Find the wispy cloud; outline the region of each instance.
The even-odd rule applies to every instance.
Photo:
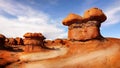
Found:
[[[0,0],[0,10],[1,8],[0,12],[4,11],[5,12],[14,16],[16,16],[16,18],[12,19],[5,17],[7,16],[1,15],[0,16],[0,22],[1,20],[0,25],[1,23],[0,28],[0,33],[2,33],[9,37],[14,37],[18,36],[22,37],[23,34],[27,32],[41,32],[49,39],[53,39],[57,37],[61,38],[66,36],[66,33],[64,29],[57,27],[58,26],[61,24],[57,24],[57,23],[54,19],[55,23],[50,24],[49,22],[52,22],[53,18],[52,20],[49,15],[41,11],[38,11],[34,9],[27,5],[24,5],[13,0]]]
[[[120,1],[116,0],[118,1],[116,1],[112,4],[110,5],[112,6],[107,7],[106,11],[105,9],[105,15],[106,13],[107,17],[106,23],[103,23],[104,26],[106,26],[114,24],[120,23],[120,18],[119,20],[120,16],[120,12],[119,14],[120,10],[120,3],[119,5]]]

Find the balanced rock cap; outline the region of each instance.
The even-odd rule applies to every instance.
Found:
[[[70,13],[62,22],[62,24],[68,26],[74,23],[78,22],[82,22],[82,17],[79,15],[72,13]]]
[[[84,19],[89,20],[95,20],[100,22],[100,23],[104,22],[107,18],[105,14],[103,13],[101,9],[97,8],[90,8],[89,10],[85,11],[84,15],[83,16]]]
[[[45,37],[41,34],[43,33],[25,33],[24,36],[26,38],[38,38],[45,39]]]

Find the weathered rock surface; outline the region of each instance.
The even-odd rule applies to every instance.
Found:
[[[5,45],[9,46],[12,45],[17,45],[17,41],[13,38],[6,38],[5,41]]]
[[[24,41],[24,45],[27,45],[25,47],[25,51],[28,52],[37,51],[41,51],[41,47],[44,46],[44,41],[45,37],[40,33],[27,33],[23,36],[25,37]]]
[[[23,45],[23,39],[19,37],[16,37],[15,40],[17,41],[17,45]]]
[[[42,41],[46,38],[40,33],[27,33],[23,36],[25,37],[24,41],[24,45],[40,45],[44,42]]]
[[[82,22],[82,17],[76,14],[72,13],[68,15],[62,22],[62,24],[68,26],[74,23]]]
[[[70,14],[64,19],[62,23],[64,23],[62,24],[68,26],[68,39],[73,40],[78,40],[79,42],[79,40],[83,41],[96,38],[101,38],[99,37],[103,38],[102,37],[100,33],[100,27],[101,23],[107,19],[107,18],[103,12],[101,12],[103,11],[97,8],[92,8],[90,9],[85,12],[83,17],[80,16],[76,14]]]
[[[3,46],[5,42],[5,36],[1,34],[0,35],[0,46]]]
[[[0,50],[0,68],[2,67],[3,68],[2,66],[8,65],[9,64],[13,62],[15,62],[19,60],[18,57],[18,52],[7,51],[5,50]]]
[[[78,24],[76,24],[76,23],[69,26],[68,34],[68,38],[71,40],[84,40],[82,41],[87,40],[101,37],[100,31],[99,28],[100,25],[98,21],[87,21],[89,22]]]
[[[99,23],[100,23],[104,22],[107,18],[105,14],[103,13],[101,9],[97,8],[90,8],[90,9],[84,12],[83,18],[86,20],[94,20],[92,21],[96,20],[94,21],[99,21]]]
[[[120,67],[119,63],[120,63],[119,59],[120,61],[120,39],[108,38],[107,38],[103,40],[91,40],[84,42],[80,42],[76,41],[74,42],[70,41],[65,45],[63,46],[65,47],[60,47],[60,50],[48,51],[47,52],[45,51],[38,52],[26,54],[21,55],[20,58],[21,61],[27,61],[27,63],[22,62],[18,63],[14,63],[7,67],[8,68],[57,68],[55,67],[60,68],[69,68],[67,67],[72,68],[118,68]],[[38,56],[40,57],[37,57]]]

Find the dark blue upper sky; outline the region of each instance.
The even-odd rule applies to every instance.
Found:
[[[94,1],[88,0],[23,0],[25,1],[21,0],[13,0],[20,3],[21,3],[25,5],[28,5],[34,9],[39,11],[39,10],[44,12],[50,14],[51,17],[56,17],[54,18],[61,16],[59,17],[65,16],[69,13],[71,12],[74,13],[83,14],[84,11],[92,7],[97,7],[103,9],[103,10],[108,7],[112,5],[113,5],[113,4],[115,0],[109,0],[109,3],[108,0],[100,1],[102,0],[92,0]]]

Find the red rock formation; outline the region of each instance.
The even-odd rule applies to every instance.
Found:
[[[25,49],[26,52],[37,51],[38,51],[42,48],[40,47],[43,46],[43,40],[46,38],[40,33],[27,33],[23,36],[25,37],[24,41]]]
[[[3,46],[5,41],[5,36],[1,34],[0,35],[0,46]]]
[[[17,41],[17,45],[23,45],[23,39],[18,37],[16,37],[15,40]]]
[[[68,37],[70,40],[81,40],[82,41],[96,38],[101,37],[99,29],[100,24],[98,23],[100,22],[94,21],[87,21],[89,22],[78,24],[80,25],[76,24],[73,24],[69,26]]]
[[[76,14],[72,13],[68,15],[62,22],[62,24],[68,26],[74,23],[79,23],[77,22],[81,23],[82,21],[82,17]]]
[[[3,65],[17,61],[18,61],[18,54],[14,52],[7,51],[3,50],[0,50],[0,66]]]
[[[100,23],[104,22],[107,18],[105,14],[103,13],[101,9],[97,8],[90,8],[89,10],[85,11],[84,15],[83,16],[84,19],[88,20],[99,21]]]
[[[83,42],[77,41],[73,41],[75,42],[70,41],[65,45],[63,46],[65,47],[60,47],[60,49],[59,50],[49,51],[44,51],[32,53],[23,54],[20,56],[20,60],[23,61],[23,62],[19,63],[15,63],[7,67],[8,68],[38,68],[57,68],[55,67],[60,68],[95,68],[93,67],[98,68],[118,68],[120,67],[119,63],[120,63],[119,59],[120,61],[120,39],[108,38],[107,38],[103,40],[91,40]],[[25,61],[29,62],[28,63],[24,63],[24,60]]]
[[[106,18],[105,14],[102,12],[103,11],[97,8],[91,8],[91,9],[86,11],[84,14],[83,19],[81,16],[74,14],[70,14],[64,19],[62,23],[64,23],[62,24],[68,26],[68,39],[73,40],[83,41],[91,39],[98,38],[102,37],[100,33],[100,29],[99,31],[101,23],[106,20]]]
[[[44,42],[42,41],[46,38],[40,33],[27,33],[23,36],[25,37],[24,41],[24,45],[40,45]]]
[[[51,40],[45,40],[44,43],[46,46],[51,46],[54,42]]]
[[[6,38],[5,41],[5,45],[8,46],[13,45],[17,45],[17,41],[13,38]]]

